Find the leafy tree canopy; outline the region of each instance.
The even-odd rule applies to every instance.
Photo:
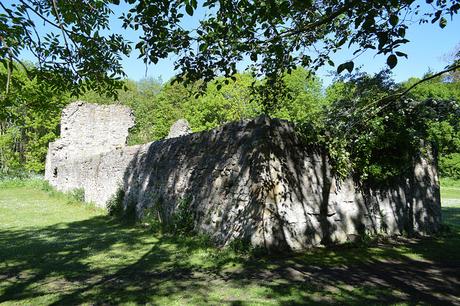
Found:
[[[58,135],[58,127],[61,111],[70,101],[70,97],[67,93],[54,90],[44,82],[39,82],[35,79],[30,80],[27,76],[24,68],[20,66],[15,68],[10,81],[14,84],[7,98],[2,101],[0,108],[0,178],[4,173],[17,174],[25,170],[39,172],[44,169],[44,161],[49,142],[54,140]],[[4,67],[0,67],[0,87],[4,88],[7,81],[7,72]],[[26,69],[32,69],[32,64],[25,63]]]
[[[159,0],[155,1],[139,0],[126,0],[129,9],[120,16],[124,27],[139,31],[140,37],[135,46],[146,63],[154,63],[173,54],[177,57],[178,80],[192,83],[198,80],[211,81],[217,76],[231,77],[237,73],[237,64],[244,60],[252,61],[254,75],[267,78],[262,87],[271,91],[264,100],[277,99],[272,95],[282,93],[284,72],[289,72],[299,65],[312,70],[326,64],[336,66],[330,55],[345,47],[354,48],[356,56],[368,49],[387,56],[387,63],[390,68],[397,66],[398,58],[407,56],[398,50],[401,45],[407,43],[406,30],[414,20],[436,24],[443,28],[451,17],[457,14],[460,8],[460,0],[428,0],[424,1],[404,0],[327,0],[317,1],[295,0]],[[113,6],[121,4],[119,0],[76,1],[58,0],[14,0],[6,4],[0,3],[0,60],[6,66],[24,50],[32,52],[37,58],[41,76],[53,80],[58,84],[76,92],[88,88],[115,93],[119,83],[113,81],[124,75],[120,64],[121,56],[130,53],[130,44],[119,34],[109,34],[109,19],[113,14]],[[337,65],[338,72],[354,70],[353,60]],[[184,27],[191,18],[196,18],[195,27]],[[45,23],[46,27],[37,30],[37,20]]]
[[[32,77],[36,77],[63,90],[70,90],[75,96],[87,89],[114,94],[122,83],[116,81],[124,76],[121,63],[121,56],[129,54],[131,47],[121,34],[109,34],[109,20],[113,13],[109,6],[110,1],[24,0],[0,1],[0,60],[9,72],[14,68],[13,61],[20,61],[21,52],[30,52],[36,59],[38,67],[24,67]],[[8,82],[5,90],[9,91]]]

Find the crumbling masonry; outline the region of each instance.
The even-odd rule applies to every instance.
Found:
[[[126,146],[128,131],[135,123],[130,109],[116,105],[104,106],[75,101],[63,111],[61,125],[61,138],[50,144],[47,157],[45,178],[59,190],[68,191],[82,187],[85,192],[85,199],[103,207],[121,188],[124,192],[123,203],[125,207],[133,205],[139,217],[148,209],[155,209],[164,223],[169,221],[180,203],[186,203],[196,230],[211,236],[218,245],[225,245],[235,239],[245,240],[258,247],[297,250],[328,242],[346,242],[366,233],[391,235],[411,231],[421,234],[429,234],[438,230],[440,223],[440,198],[436,161],[428,156],[414,162],[412,175],[397,182],[393,186],[377,189],[358,187],[352,178],[340,182],[332,176],[327,154],[302,142],[289,122],[265,117],[230,123],[206,132],[187,134],[189,129],[184,122],[178,124],[180,131],[172,131],[169,139],[135,146]]]

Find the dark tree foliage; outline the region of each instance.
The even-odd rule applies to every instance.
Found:
[[[371,1],[353,0],[326,0],[322,1],[288,0],[208,0],[200,2],[193,0],[169,0],[157,1],[153,6],[151,1],[127,0],[133,7],[129,12],[123,15],[124,26],[143,30],[143,35],[140,42],[136,45],[145,61],[154,63],[172,53],[179,55],[176,66],[179,71],[178,79],[193,82],[199,79],[210,81],[218,75],[230,77],[237,72],[237,63],[244,59],[251,59],[257,76],[267,78],[266,87],[277,93],[283,86],[279,84],[283,74],[299,66],[313,70],[325,64],[336,66],[331,58],[332,54],[343,48],[353,48],[356,56],[368,49],[373,49],[376,53],[387,55],[387,64],[391,69],[397,65],[398,57],[407,57],[405,53],[398,51],[399,47],[408,42],[405,36],[410,21],[438,23],[441,28],[447,25],[447,18],[456,14],[460,8],[460,1],[427,1],[421,3],[411,0],[375,0]],[[184,28],[184,20],[189,16],[202,15],[206,14],[194,29]],[[345,70],[352,71],[355,63],[351,60],[337,66],[338,73]]]
[[[340,175],[344,176],[351,172],[362,182],[379,184],[393,182],[401,177],[406,177],[412,169],[412,163],[419,154],[426,154],[419,149],[430,143],[439,150],[441,159],[452,153],[456,154],[459,148],[460,110],[458,102],[445,95],[440,95],[430,88],[425,89],[434,96],[422,98],[417,90],[408,97],[388,99],[388,92],[398,92],[408,84],[397,84],[392,80],[390,71],[386,70],[372,76],[365,73],[355,73],[339,79],[327,89],[327,98],[330,102],[327,108],[324,123],[316,126],[312,137],[322,137],[314,140],[327,147],[336,171]],[[441,160],[442,174],[454,177],[453,173],[457,171],[456,167],[445,165],[449,160]],[[438,87],[446,86],[439,79],[431,81]],[[425,83],[418,89],[423,92],[422,87],[428,87],[431,83]],[[451,160],[456,156],[449,156]]]
[[[126,0],[129,9],[120,16],[125,27],[139,31],[141,37],[135,44],[145,63],[155,63],[171,55],[176,55],[177,80],[191,83],[204,79],[203,85],[219,76],[232,77],[237,71],[239,62],[250,59],[256,76],[267,78],[262,87],[269,90],[265,100],[276,100],[283,88],[282,76],[299,65],[313,70],[325,64],[336,66],[330,55],[343,48],[353,48],[356,56],[369,49],[387,56],[387,63],[390,68],[397,66],[398,58],[408,56],[397,49],[407,43],[406,30],[411,22],[431,22],[445,28],[449,18],[457,14],[460,7],[460,0],[429,0],[418,2],[411,0],[375,0],[371,1],[353,0],[200,0]],[[109,32],[109,19],[114,5],[120,5],[119,0],[14,0],[0,6],[0,60],[8,67],[8,62],[19,57],[21,51],[28,50],[37,57],[42,76],[49,79],[56,79],[55,84],[63,85],[78,91],[82,86],[97,89],[105,89],[113,93],[117,83],[112,79],[123,75],[120,63],[120,55],[129,53],[130,45],[118,34],[103,34]],[[354,67],[353,59],[344,63],[338,63],[337,71],[352,71]],[[36,20],[45,23],[46,27],[37,31]]]
[[[62,90],[68,90],[77,95],[88,88],[114,95],[122,83],[116,81],[125,76],[121,64],[121,56],[129,54],[131,48],[121,34],[110,34],[109,19],[114,13],[109,7],[111,1],[103,0],[94,1],[86,0],[14,0],[0,2],[0,61],[10,73],[14,67],[13,62],[20,62],[21,52],[27,51],[33,54],[37,61],[37,68],[25,67],[31,77],[36,77]],[[5,91],[10,91],[8,82]]]

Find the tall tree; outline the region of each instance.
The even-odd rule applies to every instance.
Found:
[[[38,82],[37,79],[29,80],[23,67],[17,66],[9,80],[16,86],[12,86],[11,91],[7,97],[1,100],[0,115],[0,175],[19,173],[25,170],[39,172],[44,169],[44,162],[48,147],[48,143],[57,137],[61,111],[69,101],[69,94],[57,91],[44,82]],[[8,79],[7,72],[4,67],[0,67],[0,86],[4,87]],[[32,65],[26,64],[26,68]]]

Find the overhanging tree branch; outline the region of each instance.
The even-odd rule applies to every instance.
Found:
[[[301,28],[291,31],[283,32],[284,36],[289,36],[298,35],[314,29],[318,27],[331,22],[335,19],[341,15],[345,13],[355,5],[359,3],[362,3],[362,1],[358,1],[354,0],[356,1],[350,1],[340,8],[321,19],[315,22],[308,24],[305,26]]]
[[[460,64],[455,64],[444,70],[430,76],[422,79],[418,81],[405,90],[389,95],[381,99],[375,101],[367,105],[363,108],[360,110],[365,110],[377,104],[379,104],[383,102],[387,102],[388,103],[383,106],[382,105],[382,109],[394,101],[405,96],[406,95],[412,90],[419,85],[430,80],[441,76],[444,74],[460,69]]]
[[[70,65],[72,69],[76,75],[80,76],[79,72],[76,70],[72,57],[72,53],[69,46],[67,39],[67,34],[61,20],[60,15],[56,2],[56,0],[54,0],[52,1],[54,10],[56,15],[56,20],[58,21],[59,27],[63,36],[64,43],[67,51],[70,64]]]
[[[413,89],[422,83],[438,77],[446,73],[454,71],[458,69],[460,69],[460,64],[456,64],[451,66],[447,69],[432,75],[421,80],[415,83],[407,89],[400,94],[400,96],[403,96],[410,92]]]
[[[48,18],[39,12],[31,6],[22,0],[18,1],[22,4],[37,15],[38,16],[45,22],[53,26],[58,29],[65,31],[67,34],[71,34],[79,36],[82,36],[88,39],[91,39],[91,37],[84,35],[82,34],[84,33],[77,33],[71,30],[64,28],[63,30],[60,25],[52,21]],[[53,0],[53,4],[55,3]]]
[[[455,64],[444,70],[432,75],[422,79],[413,84],[408,88],[404,90],[387,96],[381,99],[372,102],[361,108],[356,109],[354,113],[362,112],[366,115],[368,115],[364,112],[373,111],[369,115],[374,118],[380,112],[386,108],[399,99],[406,95],[412,90],[418,86],[423,83],[441,76],[444,74],[460,69],[460,64]],[[358,124],[360,120],[355,120],[350,123],[347,127],[347,133],[351,131],[353,127],[354,127]],[[376,110],[371,108],[382,103],[385,103],[376,109]],[[368,119],[371,119],[369,117],[365,117]]]

